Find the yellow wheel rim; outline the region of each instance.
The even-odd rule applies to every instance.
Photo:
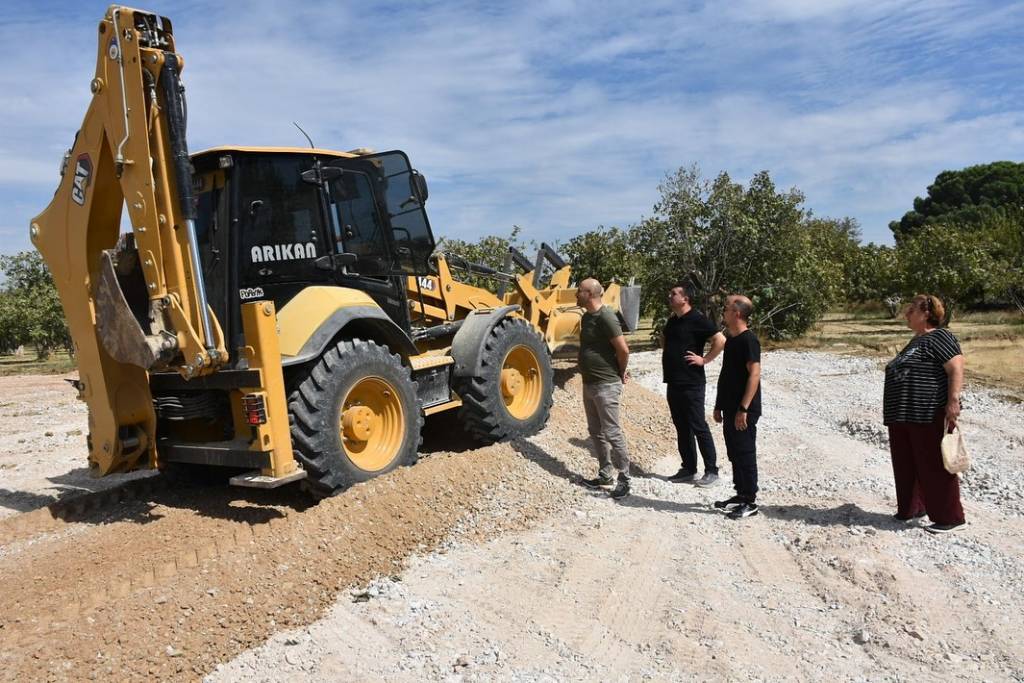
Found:
[[[533,350],[527,346],[519,345],[510,349],[503,362],[501,373],[501,393],[507,410],[516,419],[525,420],[533,416],[540,405],[543,392],[543,382],[540,363]]]
[[[345,451],[351,461],[359,468],[369,472],[385,469],[398,457],[404,440],[405,424],[403,407],[397,391],[390,383],[380,377],[367,377],[360,380],[348,391],[342,403],[339,428]]]

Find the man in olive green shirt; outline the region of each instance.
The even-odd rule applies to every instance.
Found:
[[[584,480],[584,484],[592,488],[611,489],[611,496],[618,499],[629,495],[629,456],[624,435],[619,423],[619,404],[623,386],[627,378],[628,348],[615,312],[602,303],[603,288],[597,280],[588,277],[580,283],[577,292],[577,302],[584,310],[581,323],[579,365],[583,381],[583,401],[592,448],[599,464],[599,476],[594,479]]]

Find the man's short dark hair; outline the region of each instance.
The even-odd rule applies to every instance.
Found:
[[[670,291],[677,288],[681,289],[684,295],[691,303],[694,299],[695,295],[695,289],[691,281],[679,280],[670,287]]]
[[[753,310],[753,305],[742,299],[734,299],[733,304],[737,313],[742,320],[749,322],[750,316]]]

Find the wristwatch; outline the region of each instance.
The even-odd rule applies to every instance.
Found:
[[[741,405],[737,407],[737,412],[743,413],[747,413],[749,409]]]

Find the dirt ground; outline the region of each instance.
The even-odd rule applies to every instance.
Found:
[[[216,487],[184,487],[144,473],[121,488],[101,490],[126,479],[89,480],[85,474],[85,411],[59,377],[0,377],[0,573],[0,680],[518,680],[750,680],[811,679],[886,680],[1024,680],[1024,498],[1024,440],[1018,408],[977,387],[966,391],[964,425],[977,465],[962,481],[969,526],[957,534],[939,537],[891,519],[894,501],[880,409],[881,373],[875,360],[779,350],[764,357],[765,416],[759,426],[762,515],[735,523],[711,509],[711,501],[729,496],[730,469],[718,438],[724,484],[707,490],[664,480],[678,467],[674,435],[659,391],[657,354],[637,354],[623,404],[624,424],[636,464],[633,495],[619,503],[579,486],[578,479],[594,473],[580,414],[578,377],[565,365],[556,372],[556,404],[547,428],[534,438],[478,449],[459,436],[452,418],[429,421],[421,462],[313,505],[297,490],[262,492]]]

